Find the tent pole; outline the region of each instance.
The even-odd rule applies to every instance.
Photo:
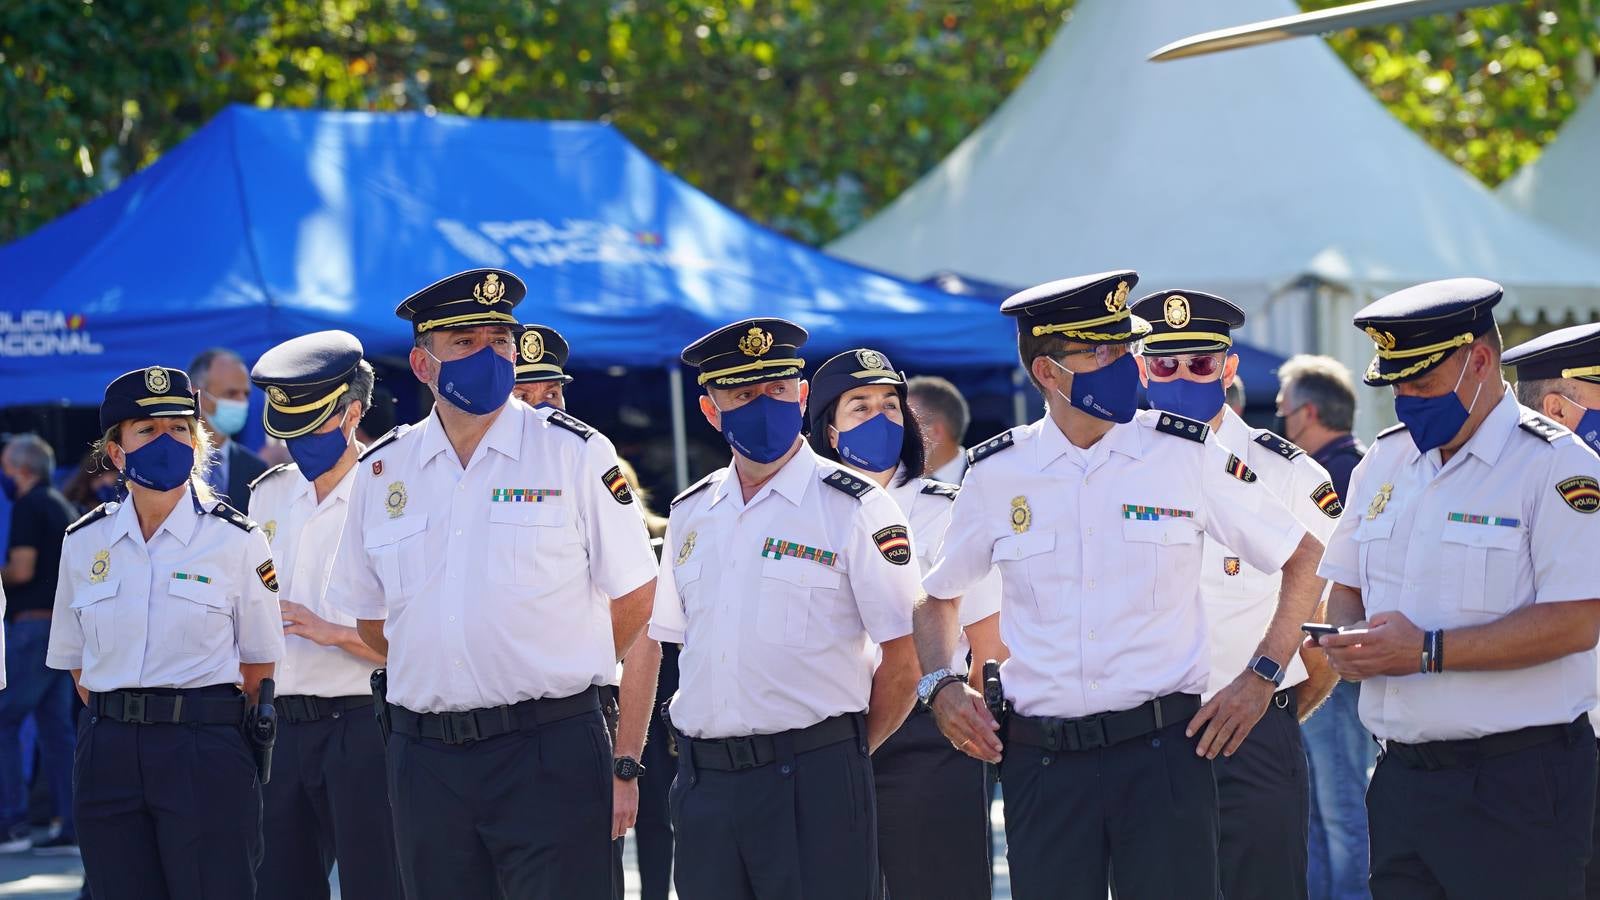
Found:
[[[670,400],[674,461],[675,492],[681,492],[688,487],[688,463],[687,456],[682,369],[676,365],[670,365],[668,373],[669,389],[671,393]]]

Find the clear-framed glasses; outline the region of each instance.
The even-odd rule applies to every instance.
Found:
[[[1140,341],[1133,344],[1104,344],[1078,349],[1062,351],[1054,355],[1063,359],[1076,356],[1091,356],[1098,366],[1102,367],[1111,363],[1129,353],[1139,354],[1141,347]]]

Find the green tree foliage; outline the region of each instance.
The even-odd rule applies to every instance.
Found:
[[[886,203],[944,156],[1014,88],[1066,18],[1072,0],[542,0],[208,0],[12,0],[0,4],[0,241],[26,234],[160,156],[231,101],[267,106],[416,111],[499,117],[602,119],[613,122],[645,151],[726,204],[807,241],[824,242]],[[1491,184],[1534,156],[1574,105],[1573,79],[1600,43],[1580,0],[1515,3],[1376,31],[1335,35],[1333,44],[1399,117]],[[1308,9],[1334,0],[1304,0]]]

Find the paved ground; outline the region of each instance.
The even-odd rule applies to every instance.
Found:
[[[0,856],[0,899],[27,898],[31,900],[72,900],[77,897],[82,880],[81,862],[77,856],[44,856],[31,853]],[[997,802],[991,809],[996,838],[996,900],[1010,900],[1008,873],[1004,855],[1005,844],[1000,806]],[[628,898],[636,898],[638,885],[631,847],[626,857]],[[336,879],[333,890],[334,900],[339,899]]]

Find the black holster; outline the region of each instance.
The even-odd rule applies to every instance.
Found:
[[[991,715],[999,725],[1003,743],[1006,730],[1008,707],[1001,680],[999,663],[993,659],[984,661],[983,670],[983,692],[986,705]]]
[[[275,744],[278,722],[274,701],[275,682],[270,678],[263,678],[259,686],[257,704],[250,709],[246,717],[245,732],[257,770],[259,782],[264,785],[270,781],[273,750]]]
[[[370,686],[374,701],[374,711],[380,730],[381,737],[386,745],[392,730],[390,711],[386,700],[387,690],[387,681],[386,668],[376,668],[370,676]]]

